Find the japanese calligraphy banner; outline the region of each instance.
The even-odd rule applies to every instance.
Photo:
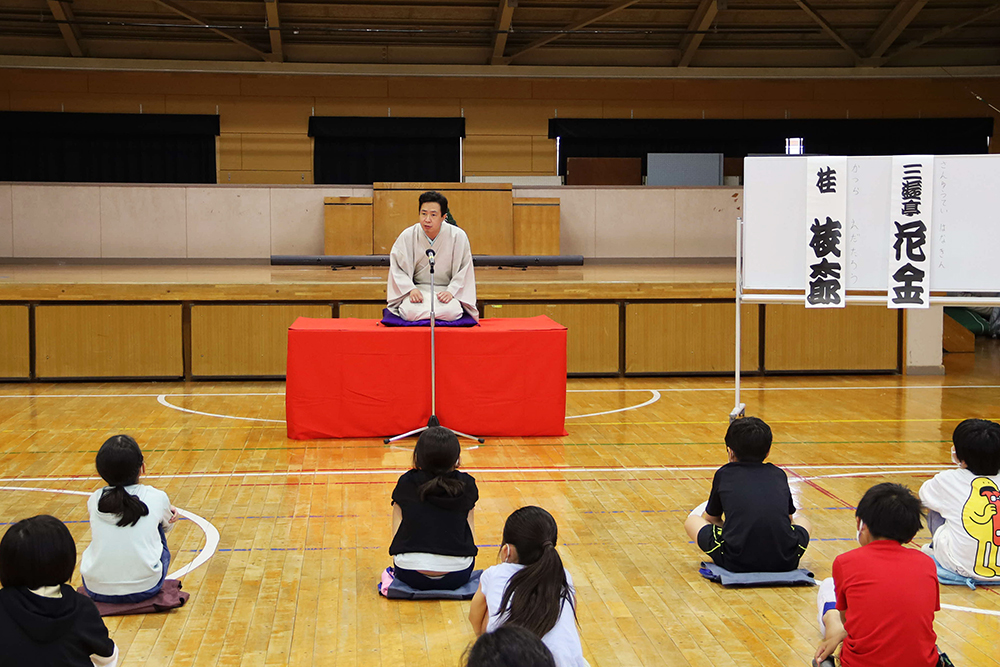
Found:
[[[933,193],[934,155],[912,155],[908,156],[894,156],[892,160],[888,278],[887,302],[889,308],[928,308],[930,304],[930,286]]]
[[[847,237],[844,232],[844,224],[847,217],[847,194],[848,188],[847,157],[807,157],[806,182],[806,307],[813,308],[844,307],[847,261]]]

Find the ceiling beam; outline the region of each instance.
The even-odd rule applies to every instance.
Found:
[[[872,58],[880,58],[923,8],[927,4],[927,0],[901,0],[890,12],[872,35],[865,48],[866,54]]]
[[[886,56],[883,61],[887,61],[955,31],[1000,11],[1000,3],[996,3],[981,10],[975,14],[958,23],[944,26],[928,33],[924,36],[907,43]]]
[[[677,67],[688,67],[705,36],[705,31],[710,27],[718,12],[718,0],[701,0],[688,26],[688,31],[682,39],[679,46],[681,55]]]
[[[595,22],[599,21],[608,17],[639,2],[641,0],[627,0],[620,1],[610,6],[592,13],[585,18],[562,28],[559,33],[541,38],[530,43],[506,59],[507,63],[508,62],[527,53],[558,39],[566,34],[583,28]]]
[[[271,61],[271,54],[265,52],[246,41],[221,30],[210,26],[208,22],[198,15],[193,13],[181,6],[171,0],[153,0],[157,3],[186,18],[194,23],[211,31],[251,51],[266,61]]]
[[[277,0],[265,0],[268,32],[271,46],[271,60],[274,62],[284,62],[282,38],[280,30],[280,23]]]
[[[490,61],[491,65],[505,64],[503,56],[506,46],[508,35],[512,22],[512,18],[514,10],[517,5],[517,0],[500,0],[497,16],[494,28],[494,37],[492,53]]]
[[[817,23],[822,27],[824,31],[846,50],[851,54],[855,61],[861,60],[860,56],[828,22],[805,0],[795,0],[796,4],[812,18]]]
[[[82,57],[84,52],[80,42],[81,35],[77,26],[74,22],[74,17],[69,1],[49,0],[47,3],[52,14],[58,23],[59,28],[71,54],[75,57]]]

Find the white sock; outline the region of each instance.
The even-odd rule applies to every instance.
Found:
[[[821,632],[825,636],[826,630],[823,618],[823,611],[826,604],[832,602],[836,602],[836,595],[833,577],[829,577],[821,581],[817,593],[817,600],[818,622]]]

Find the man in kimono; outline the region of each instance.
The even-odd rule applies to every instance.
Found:
[[[443,224],[448,211],[447,199],[438,192],[430,191],[419,195],[419,222],[404,230],[393,244],[390,255],[390,269],[387,288],[388,309],[408,322],[430,319],[430,299],[437,299],[434,307],[436,320],[455,321],[467,313],[478,322],[479,314],[476,303],[476,288],[470,244],[466,232],[453,224]],[[428,251],[433,251],[435,264],[434,283],[435,295],[431,295],[430,259]]]

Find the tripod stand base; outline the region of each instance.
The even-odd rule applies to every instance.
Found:
[[[440,422],[435,415],[431,415],[427,425],[393,437],[383,439],[384,444],[389,444],[408,437],[414,435],[421,433],[429,428],[441,426]],[[474,436],[449,429],[456,435],[460,437],[476,441],[481,444],[485,442],[484,438]]]

